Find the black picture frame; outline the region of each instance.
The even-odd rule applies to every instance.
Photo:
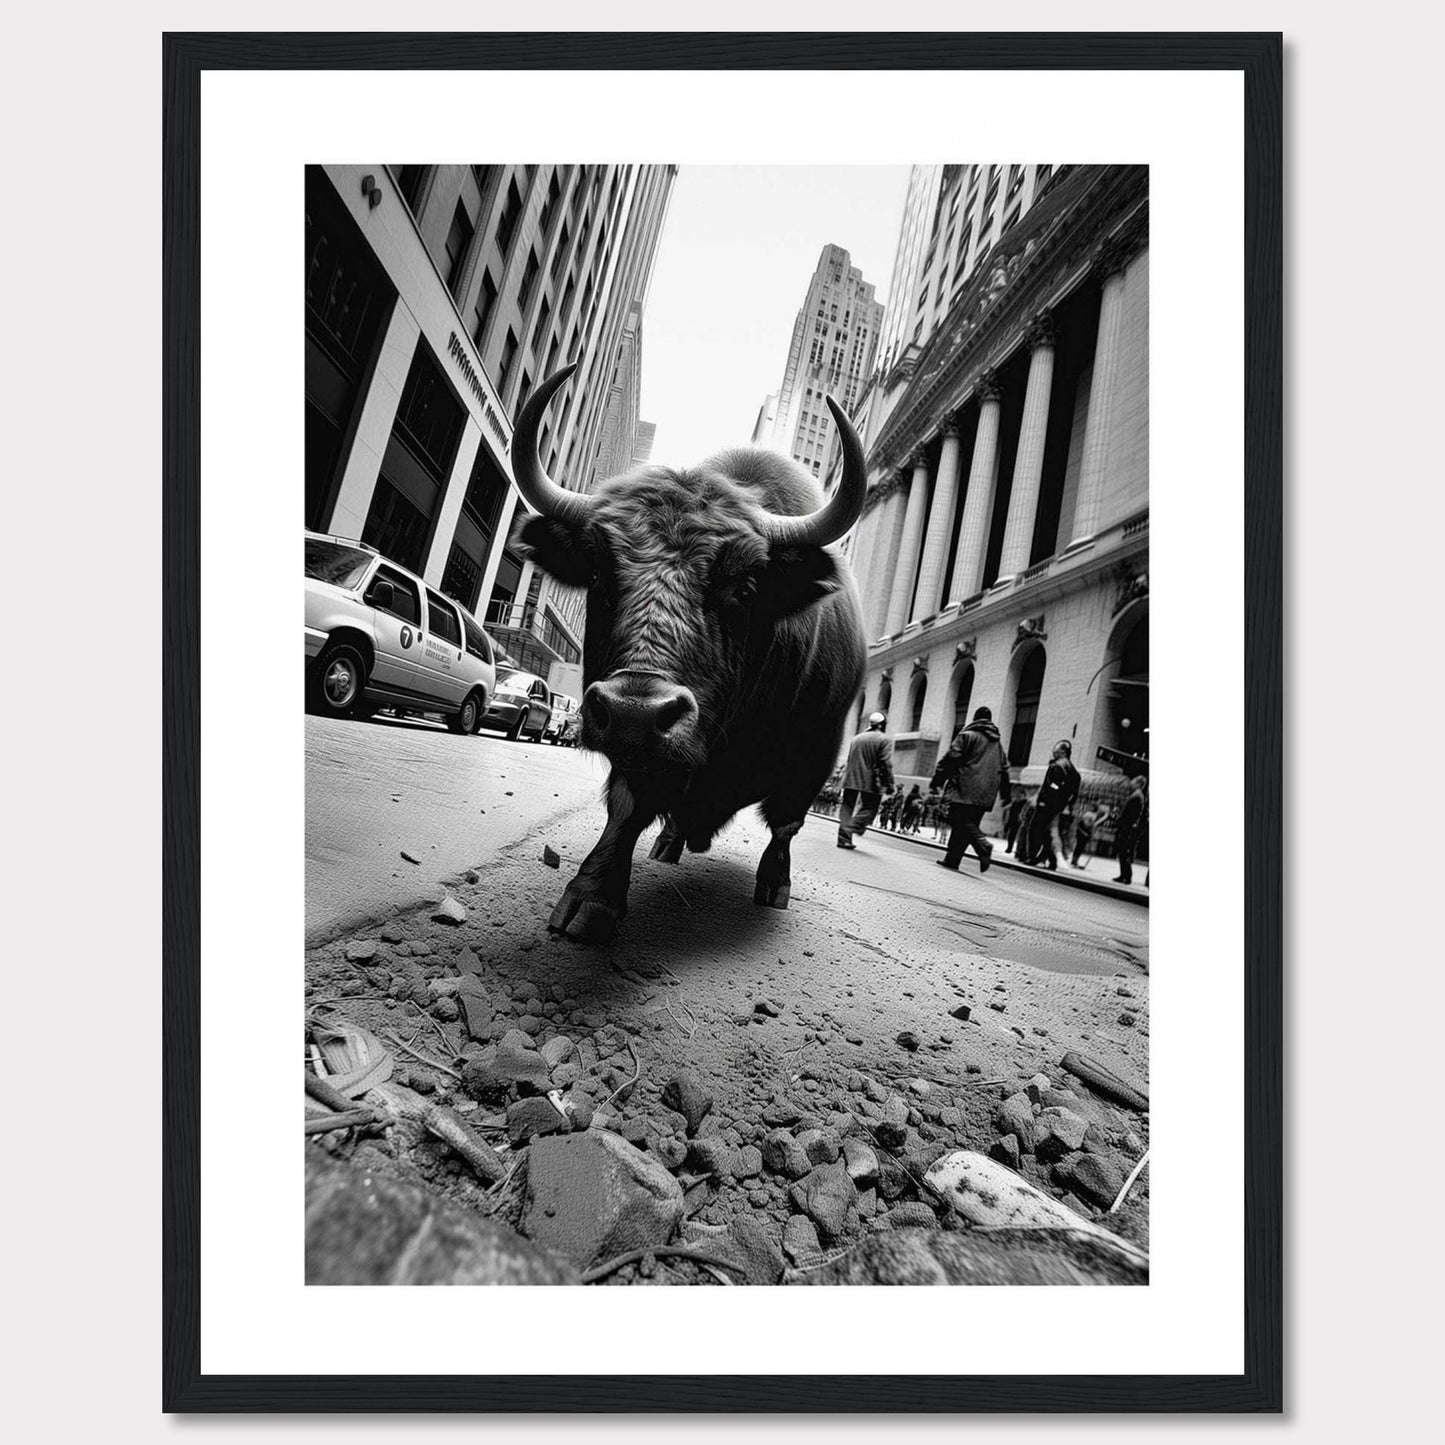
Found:
[[[168,1412],[1277,1412],[1282,1409],[1282,39],[1278,33],[171,33],[163,37],[163,1408]],[[200,80],[205,70],[680,69],[1238,70],[1244,76],[1245,900],[1244,1367],[1240,1375],[614,1376],[204,1375],[200,1367]]]

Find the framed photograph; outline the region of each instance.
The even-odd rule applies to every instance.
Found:
[[[1279,35],[561,34],[165,36],[165,1406],[168,1411],[1276,1411],[1280,1409],[1281,45]]]

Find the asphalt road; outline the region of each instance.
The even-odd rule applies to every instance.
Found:
[[[599,793],[607,772],[604,760],[578,750],[506,740],[498,733],[459,738],[433,722],[381,718],[367,724],[311,717],[307,719],[306,904],[309,942],[441,895],[446,880],[471,867],[485,871],[490,861],[535,835],[537,852],[550,840],[575,868],[606,817]],[[983,877],[970,857],[956,875],[936,866],[934,853],[885,834],[868,833],[853,852],[836,849],[832,823],[811,816],[793,846],[793,910],[844,888],[891,917],[902,909],[928,918],[944,943],[1053,972],[1110,974],[1119,966],[1147,969],[1147,914],[1131,903],[1060,887],[1042,875],[996,867]],[[704,858],[686,855],[667,882],[675,888],[703,868],[722,863],[752,872],[767,834],[754,817],[735,821]],[[646,863],[650,833],[638,847],[639,883]],[[569,870],[556,877],[558,893]]]

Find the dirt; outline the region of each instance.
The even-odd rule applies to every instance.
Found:
[[[617,942],[585,947],[547,933],[546,916],[597,832],[594,807],[557,814],[477,872],[450,880],[448,891],[467,911],[462,924],[433,921],[425,907],[340,936],[307,952],[307,1010],[312,1019],[345,1020],[400,1041],[394,1078],[456,1108],[512,1163],[525,1164],[526,1145],[508,1149],[504,1104],[471,1100],[456,1076],[475,1045],[452,998],[433,999],[427,983],[476,975],[493,1005],[492,1040],[522,1025],[539,1047],[562,1035],[579,1047],[553,1071],[565,1098],[584,1103],[608,1126],[661,1157],[686,1189],[687,1226],[694,1231],[753,1217],[776,1243],[800,1204],[791,1179],[767,1169],[739,1178],[775,1125],[762,1117],[797,1115],[789,1131],[864,1139],[888,1165],[825,1247],[832,1256],[906,1206],[898,1221],[917,1225],[924,1204],[942,1230],[962,1227],[922,1182],[930,1158],[960,1148],[988,1151],[997,1142],[996,1109],[1038,1074],[1076,1094],[1102,1124],[1087,1144],[1125,1175],[1148,1144],[1148,1118],[1096,1097],[1059,1067],[1065,1051],[1086,1053],[1141,1089],[1147,1089],[1148,1007],[1147,944],[1143,936],[1111,938],[891,896],[896,890],[849,887],[796,863],[792,907],[785,912],[751,906],[753,863],[767,838],[761,823],[740,819],[712,852],[674,866],[650,861],[639,847],[628,917]],[[333,1134],[320,1145],[344,1157],[365,1148],[368,1166],[418,1181],[459,1204],[516,1223],[525,1169],[487,1190],[445,1145],[423,1137],[386,1141]],[[1085,1216],[1148,1247],[1148,1170],[1113,1216],[1055,1182],[1053,1165],[1025,1155],[1020,1172]],[[717,1148],[692,1150],[680,1117],[661,1101],[664,1087],[682,1069],[692,1070],[714,1100],[697,1133]],[[606,1285],[718,1282],[712,1272],[684,1258],[644,1259],[609,1274]],[[369,961],[347,961],[357,942],[377,945]],[[544,845],[562,855],[560,871],[541,862]],[[967,1022],[949,1015],[962,1004],[971,1011]]]

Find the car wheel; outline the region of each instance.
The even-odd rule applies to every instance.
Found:
[[[526,718],[526,712],[521,711],[507,732],[508,739],[515,742],[521,738]]]
[[[459,712],[447,716],[446,722],[448,727],[452,732],[463,735],[470,735],[476,731],[481,711],[476,697],[473,693],[465,699]]]
[[[358,649],[347,643],[333,643],[323,651],[317,663],[315,696],[322,711],[334,716],[349,716],[357,706],[366,680],[366,671],[364,661]]]

